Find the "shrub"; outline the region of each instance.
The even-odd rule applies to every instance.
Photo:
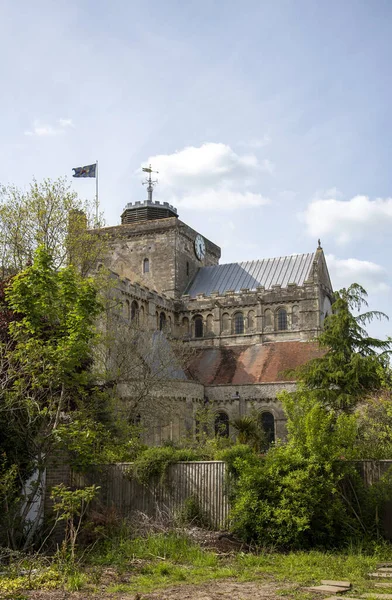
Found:
[[[192,495],[185,500],[182,506],[177,515],[177,519],[180,525],[191,525],[205,528],[209,528],[211,525],[207,515],[206,515],[201,506],[199,500],[196,495]]]
[[[238,459],[235,464],[237,471],[240,475],[237,481],[232,513],[232,530],[243,539],[259,544],[276,546],[282,548],[302,548],[320,545],[334,545],[346,528],[347,516],[344,509],[343,501],[336,490],[336,486],[343,473],[331,471],[324,465],[302,456],[289,446],[282,446],[270,450],[262,461],[257,462]]]
[[[156,479],[164,480],[169,466],[174,463],[181,461],[190,461],[205,460],[209,458],[202,450],[189,448],[181,449],[177,449],[170,446],[152,447],[148,448],[138,456],[132,465],[129,470],[129,475],[135,477],[141,484],[147,484]]]
[[[251,462],[255,464],[260,462],[260,456],[256,454],[254,450],[247,444],[237,444],[233,446],[217,453],[216,459],[224,461],[226,464],[229,475],[237,479],[240,474],[239,469],[241,466],[241,461]]]
[[[228,451],[226,457],[234,484],[231,488],[232,498],[231,528],[238,535],[247,541],[284,548],[334,547],[346,544],[349,540],[375,537],[381,533],[380,517],[385,501],[392,496],[391,478],[387,476],[376,485],[367,488],[355,468],[355,464],[345,459],[355,456],[353,449],[356,433],[356,417],[326,408],[308,392],[302,389],[293,395],[283,394],[281,398],[288,417],[288,443],[274,447],[260,460],[256,455],[239,448]]]

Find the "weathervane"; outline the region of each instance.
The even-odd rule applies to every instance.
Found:
[[[142,171],[148,173],[149,175],[146,179],[146,180],[142,182],[143,185],[147,185],[148,198],[148,202],[152,202],[152,195],[154,187],[158,182],[158,180],[152,180],[152,173],[160,173],[157,171],[153,171],[150,163],[149,167],[142,167]]]

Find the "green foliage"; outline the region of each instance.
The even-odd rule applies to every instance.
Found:
[[[242,463],[244,461],[249,464],[259,464],[260,458],[248,444],[242,444],[238,443],[229,448],[221,451],[216,454],[215,459],[226,462],[228,473],[235,478],[238,478],[240,474],[239,467]]]
[[[335,293],[332,308],[332,314],[325,319],[324,328],[318,339],[320,346],[325,352],[321,357],[312,360],[297,370],[296,375],[306,388],[312,391],[315,397],[327,407],[345,411],[351,410],[371,393],[391,384],[391,375],[388,358],[392,347],[392,340],[381,340],[368,335],[364,326],[375,318],[388,318],[383,313],[372,311],[354,315],[354,311],[360,311],[362,306],[367,306],[367,292],[357,284],[353,284],[348,288]]]
[[[169,466],[174,463],[181,461],[191,461],[204,460],[210,458],[201,450],[189,448],[178,449],[168,446],[162,447],[152,447],[148,448],[137,457],[129,470],[129,474],[134,477],[142,484],[147,484],[154,480],[164,480]]]
[[[257,465],[239,460],[236,465],[241,474],[237,483],[236,498],[232,513],[232,530],[246,540],[269,546],[276,546],[282,548],[301,548],[322,545],[334,544],[342,534],[344,522],[342,518],[343,504],[341,500],[336,494],[336,484],[342,474],[330,470],[317,462],[306,459],[291,447],[284,446],[273,448]]]
[[[275,446],[261,459],[256,460],[254,455],[235,458],[230,471],[235,474],[234,494],[231,526],[234,532],[246,540],[260,544],[284,548],[336,547],[346,544],[349,539],[369,538],[382,534],[379,518],[385,501],[392,496],[392,490],[389,477],[370,488],[366,487],[350,459],[354,458],[357,424],[355,416],[326,408],[311,392],[301,390],[292,395],[285,393],[280,396],[288,418],[288,443]]]
[[[82,596],[88,596],[97,585],[102,594],[117,591],[134,595],[157,590],[180,583],[195,584],[230,578],[232,582],[236,581],[236,588],[240,591],[240,582],[256,581],[259,587],[266,583],[270,594],[273,590],[276,595],[306,597],[298,586],[312,585],[325,578],[350,580],[353,586],[352,595],[358,597],[371,589],[367,574],[375,569],[377,563],[392,560],[391,544],[382,543],[351,546],[341,551],[298,551],[281,553],[260,551],[254,552],[241,552],[218,555],[216,549],[202,547],[184,533],[174,532],[149,534],[143,537],[132,537],[132,531],[125,527],[114,531],[110,537],[96,544],[90,552],[83,552],[73,564],[58,560],[58,556],[42,558],[29,555],[19,556],[7,567],[1,567],[6,571],[0,579],[0,596],[15,599],[28,594],[27,590],[48,590],[58,588],[64,591],[82,590]]]
[[[357,421],[355,415],[349,415],[333,409],[328,409],[310,392],[302,388],[292,394],[284,392],[278,396],[282,403],[287,418],[288,442],[289,446],[305,458],[311,458],[320,462],[329,463],[341,458],[350,459],[356,458],[356,453],[354,448],[357,432]]]
[[[203,528],[209,528],[211,525],[207,515],[204,512],[197,495],[192,495],[186,498],[176,516],[176,519],[180,525],[195,526]]]
[[[62,546],[62,552],[64,556],[70,552],[71,562],[75,557],[75,550],[78,536],[80,532],[83,518],[86,512],[88,506],[97,494],[99,487],[95,485],[83,488],[73,490],[62,484],[52,487],[51,494],[51,498],[54,502],[53,509],[56,513],[56,523],[64,521],[66,526],[64,540]]]
[[[266,437],[260,426],[260,423],[258,417],[253,415],[247,415],[245,416],[236,418],[231,421],[231,424],[237,432],[237,440],[239,444],[247,444],[252,447],[256,451],[260,451],[266,444]]]
[[[14,186],[0,186],[0,241],[1,259],[0,268],[3,276],[20,272],[32,259],[37,248],[41,246],[52,256],[56,269],[70,263],[77,267],[83,275],[87,274],[100,258],[105,254],[107,243],[104,235],[91,234],[87,228],[94,226],[95,219],[93,206],[80,200],[72,189],[70,184],[64,177],[53,181],[46,179],[41,182],[34,181],[25,192]]]
[[[19,491],[18,468],[16,464],[9,466],[5,454],[0,459],[0,513],[2,516],[0,522],[3,526],[0,535],[0,548],[3,544],[9,547],[16,547],[16,523],[18,519],[18,513],[21,501]]]
[[[390,392],[384,392],[367,399],[366,403],[360,406],[357,412],[358,434],[356,442],[356,446],[358,458],[367,460],[371,459],[373,460],[392,459],[392,401]]]
[[[287,418],[288,442],[271,448],[264,459],[256,462],[253,455],[235,458],[230,469],[235,478],[232,525],[234,531],[247,540],[283,548],[307,548],[317,546],[331,547],[342,545],[350,539],[370,538],[381,534],[380,515],[385,501],[392,496],[391,476],[387,476],[368,489],[349,460],[368,454],[379,457],[391,451],[392,414],[389,403],[366,404],[358,416],[352,410],[372,392],[391,385],[391,374],[388,359],[392,340],[383,341],[369,336],[363,326],[374,318],[386,316],[380,313],[370,312],[353,316],[366,302],[366,292],[357,283],[335,294],[332,315],[326,319],[324,330],[318,339],[324,354],[298,370],[300,383],[296,392],[280,396]]]
[[[40,494],[46,464],[53,456],[56,449],[69,447],[79,468],[91,463],[92,455],[108,436],[104,429],[108,427],[107,411],[103,407],[108,404],[101,391],[96,388],[91,370],[95,342],[97,338],[96,319],[102,310],[94,282],[81,276],[74,267],[70,266],[59,271],[55,269],[52,259],[45,249],[39,247],[32,264],[12,279],[5,293],[8,306],[16,317],[8,325],[8,338],[0,344],[1,374],[3,385],[0,397],[0,410],[2,429],[1,450],[7,452],[7,465],[15,465],[19,481],[25,480],[34,470],[37,474],[36,482],[30,489],[24,503],[21,518],[22,523],[36,495]],[[24,545],[32,542],[34,531],[33,527],[25,540]]]

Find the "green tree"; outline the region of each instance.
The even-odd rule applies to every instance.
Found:
[[[90,428],[94,438],[95,448],[99,446],[97,441],[98,421],[104,421],[105,429],[109,426],[105,393],[96,386],[92,371],[94,345],[97,339],[96,321],[102,309],[94,280],[83,278],[75,267],[70,266],[58,271],[54,266],[53,261],[46,249],[39,247],[35,254],[33,264],[12,279],[5,291],[6,309],[14,315],[9,324],[7,334],[0,345],[1,384],[0,393],[0,418],[3,428],[1,445],[6,455],[6,468],[16,464],[20,483],[34,471],[35,479],[25,498],[21,517],[23,522],[36,498],[42,491],[43,474],[49,460],[64,438],[64,425],[68,424],[76,438],[75,430],[78,426],[81,433],[79,446],[73,446],[73,451],[84,452],[86,432]],[[34,534],[34,527],[27,536],[26,544],[30,542]]]
[[[356,447],[359,458],[375,460],[392,459],[392,403],[391,392],[387,391],[383,391],[367,399],[367,401],[357,408],[357,417],[358,433],[356,443]]]
[[[32,260],[37,247],[42,246],[52,256],[54,266],[58,268],[70,262],[79,268],[83,274],[90,272],[97,262],[98,258],[102,258],[106,251],[106,236],[89,233],[88,228],[95,226],[92,205],[79,199],[65,178],[60,178],[54,181],[48,179],[38,182],[34,180],[26,192],[14,186],[0,186],[0,266],[3,276],[20,272]]]
[[[389,318],[379,311],[370,311],[359,314],[353,314],[360,311],[362,306],[367,306],[367,292],[359,285],[354,283],[349,287],[336,292],[331,315],[325,319],[324,328],[318,339],[320,347],[324,353],[321,357],[313,359],[297,370],[296,375],[303,387],[311,391],[316,398],[326,406],[339,410],[350,411],[360,402],[372,393],[391,385],[391,373],[389,365],[389,356],[392,346],[391,339],[382,340],[368,335],[365,325],[375,319]]]

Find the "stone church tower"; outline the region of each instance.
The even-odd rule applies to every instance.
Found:
[[[121,296],[126,319],[136,319],[153,332],[163,330],[166,336],[176,338],[195,349],[188,375],[184,374],[162,386],[156,393],[170,396],[174,408],[167,423],[158,422],[153,425],[147,441],[158,444],[167,438],[176,439],[197,429],[195,417],[198,408],[207,403],[216,412],[216,427],[220,434],[233,435],[229,420],[256,412],[271,441],[285,435],[284,415],[276,394],[285,389],[294,390],[295,384],[285,373],[319,354],[317,339],[332,303],[332,287],[323,251],[320,244],[314,252],[228,264],[219,264],[221,252],[219,247],[179,219],[176,208],[167,203],[153,202],[151,197],[146,201],[127,204],[121,216],[121,225],[101,229],[108,237],[111,251],[106,265],[118,276],[118,292]],[[123,390],[124,398],[130,393]]]

